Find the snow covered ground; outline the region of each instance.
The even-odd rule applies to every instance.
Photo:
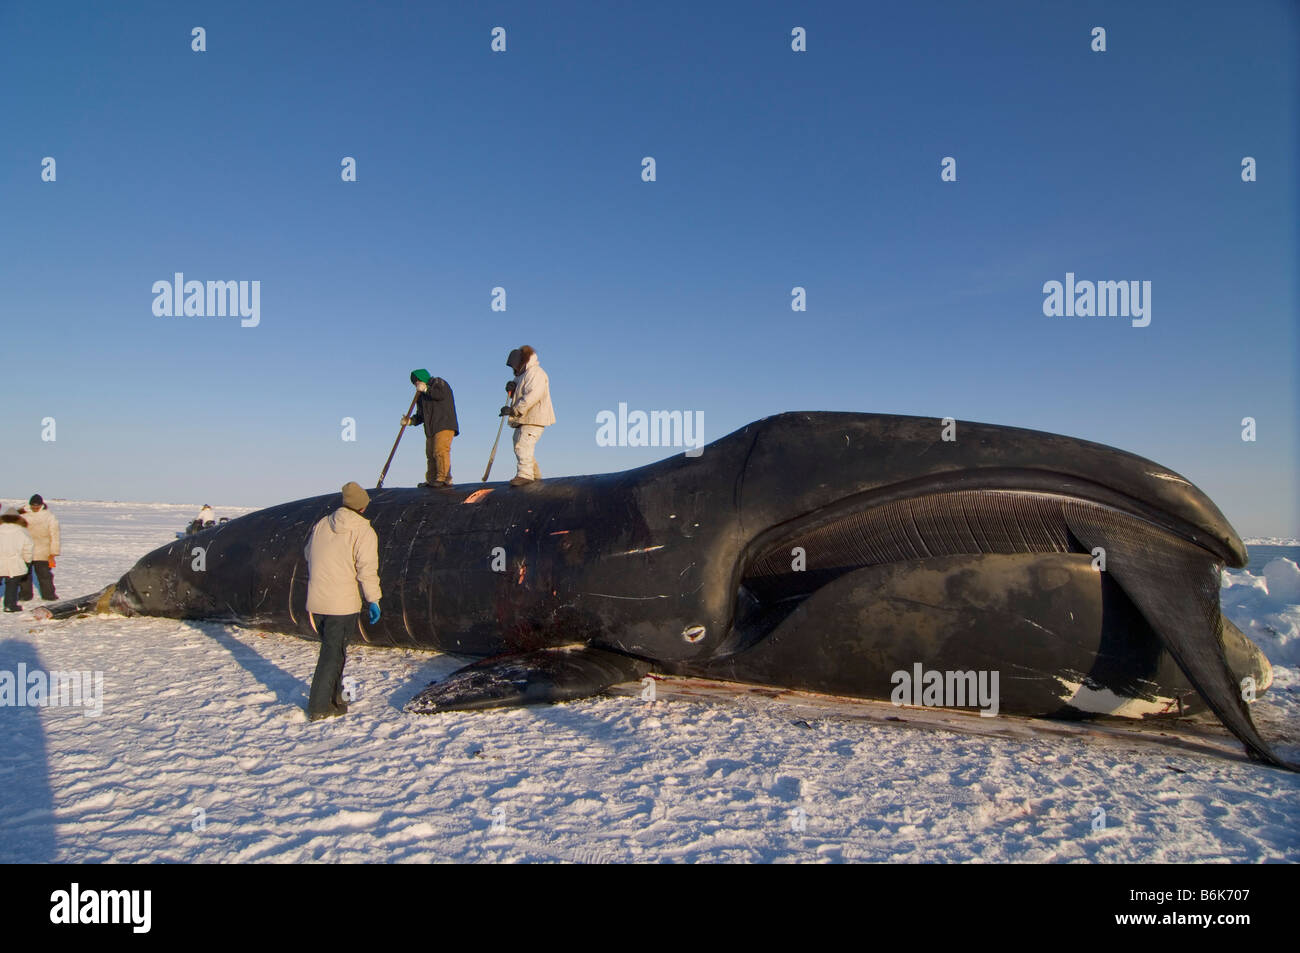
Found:
[[[38,623],[26,612],[0,620],[0,669],[103,671],[103,711],[95,717],[73,707],[0,707],[0,861],[589,861],[1294,861],[1300,858],[1300,775],[1136,741],[1097,743],[1067,738],[1025,742],[791,714],[775,704],[726,705],[609,696],[552,707],[420,717],[400,710],[421,687],[462,664],[446,656],[393,649],[352,648],[347,669],[360,694],[347,717],[309,724],[302,713],[318,647],[291,637],[211,624],[104,618]],[[115,580],[145,552],[166,542],[198,511],[191,505],[53,502],[65,540],[55,577],[62,598],[85,594]],[[1300,574],[1293,563],[1225,576],[1224,610],[1274,660],[1277,684],[1255,707],[1266,734],[1284,733],[1293,759],[1300,730]]]

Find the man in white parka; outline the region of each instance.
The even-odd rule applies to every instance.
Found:
[[[517,459],[517,476],[510,481],[511,486],[521,486],[542,479],[535,457],[535,446],[544,428],[556,422],[549,391],[549,378],[538,362],[537,354],[532,347],[526,345],[510,353],[506,363],[515,371],[515,392],[510,403],[502,407],[501,415],[509,415],[508,423],[514,430],[514,447]]]
[[[19,514],[25,521],[34,546],[31,562],[34,570],[41,599],[46,600],[57,600],[53,576],[55,558],[61,553],[60,527],[57,519],[45,504],[40,494],[34,494],[26,507],[19,510]],[[28,600],[34,596],[30,577],[24,577],[20,598]]]
[[[358,617],[363,605],[363,593],[369,625],[375,625],[381,617],[378,548],[377,535],[364,515],[370,496],[354,481],[342,487],[342,505],[316,523],[303,550],[308,567],[307,609],[321,638],[320,654],[309,692],[307,715],[312,721],[348,712],[342,681],[348,638],[358,630]]]
[[[6,507],[0,514],[0,577],[4,577],[4,612],[21,612],[23,607],[18,602],[20,587],[29,574],[33,550],[33,541],[27,530],[24,518]]]

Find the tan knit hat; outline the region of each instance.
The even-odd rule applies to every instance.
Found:
[[[342,487],[343,505],[360,513],[368,506],[370,499],[365,490],[355,482],[349,482]]]

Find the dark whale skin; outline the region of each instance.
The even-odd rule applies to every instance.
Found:
[[[1096,701],[1110,693],[1135,713],[1163,704],[1173,714],[1208,705],[1260,760],[1280,763],[1256,732],[1237,685],[1247,674],[1266,688],[1268,661],[1219,614],[1217,580],[1222,566],[1245,566],[1246,548],[1217,507],[1188,480],[1144,458],[1099,444],[1031,430],[968,422],[947,428],[936,418],[807,411],[764,418],[711,443],[696,457],[678,455],[632,471],[549,480],[517,489],[501,483],[441,490],[390,488],[373,491],[367,514],[379,537],[383,615],[378,625],[358,625],[358,639],[369,644],[420,647],[473,657],[511,656],[510,676],[491,686],[491,663],[474,665],[473,687],[453,676],[412,703],[420,712],[578,697],[649,669],[688,673],[888,699],[887,669],[903,663],[1002,670],[1035,673],[1012,690],[1001,710],[1051,716],[1097,713]],[[302,547],[313,524],[341,503],[333,493],[261,510],[154,550],[107,590],[48,608],[55,618],[93,610],[226,621],[312,637]],[[899,608],[920,578],[932,580],[909,624]],[[796,547],[805,551],[807,569],[784,568]],[[530,670],[549,688],[520,689]],[[1094,568],[1098,550],[1105,550],[1105,570]],[[587,667],[574,645],[591,650]],[[968,587],[945,588],[944,575]]]

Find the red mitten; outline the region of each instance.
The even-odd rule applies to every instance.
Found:
[[[51,569],[55,568],[56,564],[54,556],[50,556],[49,561],[48,559],[48,564]]]

